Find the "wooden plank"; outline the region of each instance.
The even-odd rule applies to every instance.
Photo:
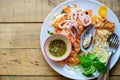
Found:
[[[119,59],[116,64],[112,69],[111,71],[111,75],[120,75],[120,59]]]
[[[40,31],[42,24],[38,23],[34,24],[29,23],[31,24],[26,24],[27,23],[23,24],[0,24],[0,48],[40,48],[40,42],[39,44],[40,40],[39,42],[40,38]]]
[[[0,0],[0,11],[1,9],[0,16],[0,22],[43,22],[45,18],[52,9],[59,4],[64,1],[66,0]],[[120,4],[120,0],[105,0],[107,2],[104,3],[107,3],[107,6],[112,9],[115,14],[116,14],[120,21],[120,10],[119,8]],[[98,0],[99,1],[103,2],[104,0]]]
[[[66,77],[60,76],[59,76],[0,76],[0,80],[72,80],[67,78]],[[120,76],[110,76],[110,80],[120,80]]]
[[[40,49],[0,49],[0,73],[1,71],[0,75],[58,75],[55,71],[50,68],[50,67],[46,62],[43,57],[42,53]],[[120,75],[120,59],[119,61],[115,67],[114,66],[112,73],[111,71],[111,75]]]
[[[1,75],[0,80],[71,80],[62,76],[39,76],[35,77],[37,76],[31,76],[33,77],[29,76],[25,77],[27,76],[2,76]]]
[[[111,75],[110,80],[120,80],[120,76],[112,76]]]
[[[60,3],[64,1],[65,0],[0,0],[0,11],[1,9],[0,16],[0,22],[43,22],[43,21],[50,11],[56,6]]]
[[[1,49],[0,52],[0,75],[59,75],[56,72],[51,69],[49,65],[48,65],[44,59],[40,49]]]

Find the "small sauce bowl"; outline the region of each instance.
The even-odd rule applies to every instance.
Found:
[[[54,34],[52,35],[46,39],[45,43],[44,44],[44,52],[49,59],[55,61],[62,61],[66,59],[70,54],[72,49],[72,46],[70,40],[65,36],[61,34]],[[59,54],[59,53],[63,55],[58,56],[54,56],[58,54]],[[54,42],[54,41],[58,42],[58,43],[54,44],[56,43],[53,44],[51,43]],[[64,54],[62,54],[62,50],[61,52],[62,48],[64,50]],[[59,42],[60,39],[60,43],[62,41],[64,43],[58,44],[59,43]],[[61,44],[65,43],[64,44],[66,45],[62,47],[63,46]],[[52,53],[50,49],[52,49],[53,53]],[[58,50],[60,52],[58,53],[57,53]],[[57,47],[60,46],[61,46],[61,47]],[[55,52],[56,49],[57,51]],[[58,41],[56,41],[57,39]],[[52,44],[52,46],[50,45]],[[55,48],[56,47],[58,48]],[[66,48],[63,48],[64,47]]]

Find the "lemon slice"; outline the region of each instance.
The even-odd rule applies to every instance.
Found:
[[[103,63],[105,63],[107,60],[109,55],[107,51],[99,51],[101,52],[97,52],[96,55],[97,57],[98,55],[99,60]]]
[[[103,55],[104,54],[100,59],[101,62],[105,63],[107,61],[108,57],[109,56],[107,51],[103,51]]]

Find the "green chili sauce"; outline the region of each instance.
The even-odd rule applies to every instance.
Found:
[[[54,39],[56,40],[51,41],[49,45],[49,51],[51,55],[56,57],[60,57],[64,55],[67,49],[67,45],[66,44],[63,40],[59,39]]]

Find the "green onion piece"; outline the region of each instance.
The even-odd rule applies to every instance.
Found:
[[[51,34],[55,34],[54,33],[48,30],[48,32],[47,30],[48,34],[53,35]]]
[[[62,14],[65,12],[62,10],[61,13]]]

